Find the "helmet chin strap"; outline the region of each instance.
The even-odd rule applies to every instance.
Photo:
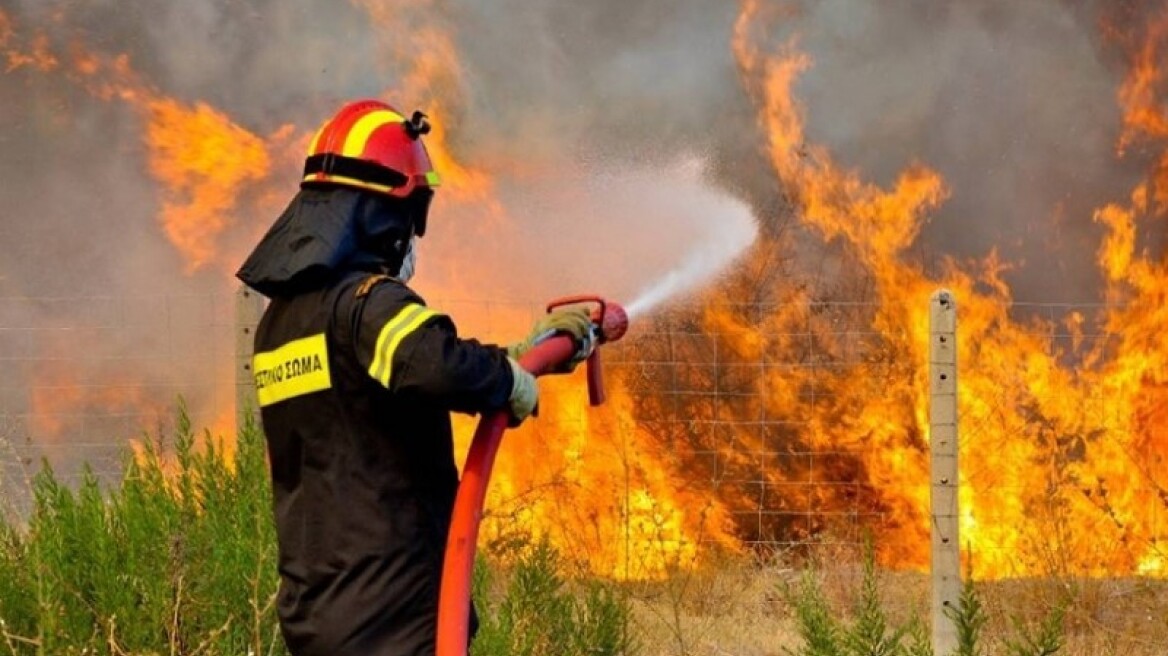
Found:
[[[416,270],[417,250],[417,236],[413,236],[407,244],[405,253],[398,273],[396,277],[403,282],[408,282],[413,276]]]

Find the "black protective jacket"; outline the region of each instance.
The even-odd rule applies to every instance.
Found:
[[[281,583],[277,608],[285,640],[293,656],[408,656],[433,654],[441,567],[457,483],[449,411],[479,413],[506,406],[513,379],[504,349],[458,338],[452,320],[427,308],[421,298],[396,279],[354,272],[318,289],[272,300],[256,333],[254,369],[273,478]]]

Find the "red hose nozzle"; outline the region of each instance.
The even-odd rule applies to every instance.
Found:
[[[629,323],[628,315],[622,306],[613,302],[603,303],[593,310],[592,320],[599,328],[599,338],[601,343],[616,341],[622,338],[627,331]]]
[[[628,328],[628,316],[625,310],[618,304],[593,295],[576,295],[558,299],[548,304],[546,311],[550,312],[561,306],[591,303],[596,304],[591,313],[591,320],[597,330],[597,344],[592,345],[592,349],[586,360],[589,397],[591,405],[596,406],[603,404],[606,396],[604,390],[602,369],[599,350],[595,346],[618,340],[624,336]]]
[[[598,296],[592,295],[576,295],[559,298],[549,303],[547,307],[548,312],[563,306],[581,304],[596,304],[591,313],[592,320],[598,329],[600,344],[619,340],[627,331],[629,322],[627,313],[621,305]]]

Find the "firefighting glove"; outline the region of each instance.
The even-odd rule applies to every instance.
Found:
[[[528,372],[513,359],[508,358],[511,367],[513,376],[513,383],[509,401],[511,419],[508,425],[513,428],[517,426],[536,411],[538,400],[538,387],[535,376]]]
[[[593,328],[590,313],[583,307],[570,307],[555,310],[536,321],[525,340],[506,346],[509,357],[517,360],[533,347],[546,338],[559,333],[569,334],[580,347],[575,356],[565,363],[553,369],[548,373],[569,373],[590,354]]]

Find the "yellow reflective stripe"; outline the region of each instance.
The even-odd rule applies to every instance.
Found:
[[[308,182],[331,182],[388,194],[392,193],[395,189],[394,187],[367,182],[350,177],[331,174],[315,173],[304,176],[303,181]]]
[[[317,130],[311,141],[307,152],[309,156],[316,154],[320,139],[328,126],[328,123]]]
[[[274,350],[255,354],[253,358],[253,372],[260,406],[265,407],[291,398],[325,390],[331,388],[331,381],[326,336],[322,333],[289,342]]]
[[[374,352],[374,357],[368,371],[370,375],[376,379],[380,380],[379,374],[384,367],[384,349],[387,342],[396,332],[400,327],[404,325],[421,311],[422,306],[417,304],[409,304],[401,310],[384,325],[379,333]]]
[[[409,304],[399,312],[382,327],[376,343],[374,359],[369,368],[369,374],[387,388],[390,384],[392,373],[393,357],[399,345],[404,338],[416,330],[422,323],[439,314],[419,304]]]
[[[438,173],[434,171],[429,171],[425,173],[426,180],[428,185],[432,187],[440,186],[440,178]]]
[[[360,157],[363,152],[372,132],[378,128],[389,123],[405,121],[403,116],[387,110],[376,110],[365,115],[356,121],[347,134],[341,155],[349,157]]]

